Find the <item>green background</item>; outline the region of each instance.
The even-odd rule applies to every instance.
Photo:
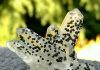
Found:
[[[83,25],[85,29],[85,33],[87,38],[89,39],[97,37],[95,36],[99,34],[100,34],[100,0],[0,0],[0,46],[5,46],[7,41],[12,40],[17,38],[16,33],[16,29],[22,27],[27,27],[33,30],[39,34],[43,36],[45,36],[46,31],[47,27],[51,24],[55,24],[59,26],[61,24],[64,17],[69,10],[73,10],[71,9],[77,8],[81,11],[84,16],[84,23]]]

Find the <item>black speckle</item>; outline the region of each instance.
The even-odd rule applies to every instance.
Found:
[[[45,54],[46,50],[45,48],[43,52],[44,52]]]
[[[44,60],[44,58],[41,59]]]
[[[49,56],[50,56],[50,54],[46,54]]]
[[[49,65],[49,66],[53,63],[51,62],[47,64]]]
[[[31,41],[32,44],[34,41]]]
[[[45,60],[48,62],[49,62],[49,60]]]
[[[37,56],[37,54],[34,55]]]
[[[38,59],[37,62],[40,62]]]
[[[70,67],[73,66],[73,63],[70,63]]]
[[[40,41],[37,40],[36,42],[38,43]]]
[[[29,46],[30,49],[33,47]]]

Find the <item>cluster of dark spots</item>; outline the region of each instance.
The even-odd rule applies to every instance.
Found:
[[[53,44],[53,42],[49,41],[48,40],[48,44]]]
[[[51,45],[48,45],[48,46],[51,51]]]
[[[68,34],[63,34],[64,38],[65,40],[65,38],[67,35]]]
[[[61,51],[66,53],[65,49],[61,49],[61,45],[60,47],[59,45],[58,50],[62,50]]]
[[[75,59],[75,51],[73,51],[69,56],[73,58],[74,61]]]
[[[65,40],[66,36],[70,36],[70,34],[69,33],[65,34],[67,33],[63,34]]]
[[[70,32],[71,33],[75,31],[75,29],[71,29]]]
[[[54,44],[54,49],[57,50],[56,44]]]
[[[47,37],[46,39],[51,41],[53,39],[51,37]]]
[[[38,56],[42,59],[40,60],[43,60],[45,59],[41,56]],[[36,61],[39,62],[41,61],[39,60],[38,60]]]
[[[32,38],[32,40],[35,40],[35,38]]]
[[[22,48],[21,47],[17,47],[17,49],[22,50]]]
[[[53,56],[53,58],[58,56],[60,53],[61,52],[56,52],[58,53],[53,54],[52,58]]]
[[[72,39],[72,41],[71,46],[72,44],[74,48],[75,44],[75,43],[77,39]]]
[[[68,38],[64,40],[68,42],[73,39],[72,38],[69,34],[68,35],[67,33]]]
[[[90,70],[89,66],[86,62],[85,65],[86,63],[86,67],[83,68],[86,70]]]
[[[55,60],[58,62],[62,62],[63,58],[64,57],[59,57]]]
[[[69,32],[69,29],[65,28],[66,31]]]
[[[49,52],[49,50],[45,49],[43,50],[44,54],[45,52]]]
[[[28,36],[27,39],[30,39],[31,37],[32,36]]]
[[[25,53],[28,53],[30,56],[31,54],[28,50],[27,48]]]
[[[60,50],[65,53],[66,53],[65,49],[59,49],[59,48],[58,46],[58,50]],[[61,47],[60,46],[60,48],[61,48]]]
[[[77,25],[76,30],[80,30],[80,27],[78,26]]]
[[[22,48],[26,48],[24,46],[20,46]]]
[[[35,52],[40,52],[38,51],[42,49],[41,48],[37,46],[33,47],[32,46],[32,51],[35,50]]]
[[[57,39],[56,42],[57,43],[63,44],[63,40],[58,41]]]
[[[22,35],[19,35],[21,41],[25,42],[25,41]]]
[[[79,34],[79,31],[75,31],[75,34]]]
[[[74,39],[78,39],[78,36],[76,35],[74,35]]]
[[[72,28],[70,29],[74,28],[74,25],[69,27]]]
[[[55,33],[58,34],[58,30],[55,30]]]

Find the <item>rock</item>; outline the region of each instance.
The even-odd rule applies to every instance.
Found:
[[[26,64],[24,63],[26,62],[22,62],[24,61],[15,54],[15,53],[6,48],[0,47],[0,70],[29,70],[29,66]]]

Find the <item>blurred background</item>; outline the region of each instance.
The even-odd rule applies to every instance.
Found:
[[[93,58],[93,60],[97,60],[100,61],[100,0],[0,0],[0,46],[5,47],[7,41],[12,40],[17,38],[16,33],[16,29],[19,28],[23,27],[27,27],[33,30],[37,33],[43,36],[45,36],[46,30],[48,26],[52,24],[57,24],[55,25],[60,26],[61,23],[65,16],[68,11],[74,9],[74,8],[78,8],[82,13],[84,16],[84,20],[83,29],[82,29],[77,43],[75,49],[78,54],[78,58],[90,59]],[[89,56],[90,57],[85,57],[85,56]],[[84,53],[85,51],[85,55]],[[98,57],[95,57],[96,56]]]

